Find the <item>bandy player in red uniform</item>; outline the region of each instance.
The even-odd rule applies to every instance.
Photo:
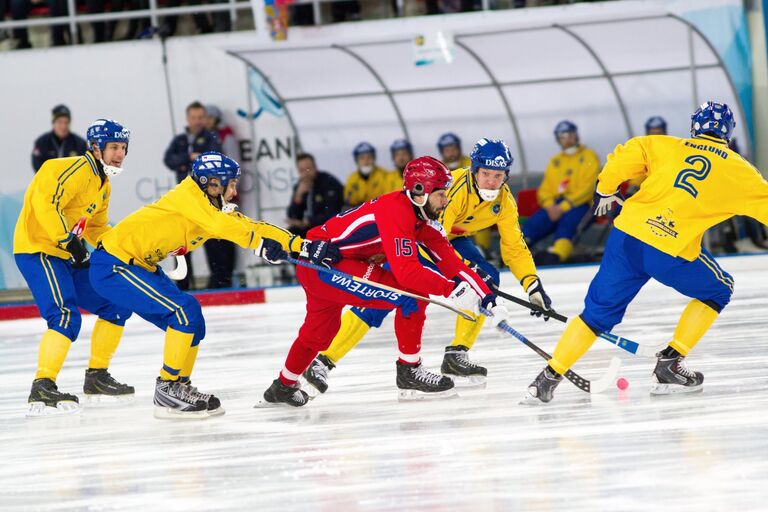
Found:
[[[506,307],[496,304],[496,297],[477,274],[470,270],[455,253],[437,219],[448,203],[446,192],[451,184],[451,173],[443,163],[431,157],[421,157],[409,162],[404,171],[404,191],[386,194],[333,218],[323,225],[309,230],[307,240],[327,241],[340,250],[343,258],[335,267],[340,271],[417,294],[447,296],[461,309],[477,311],[479,305],[492,312],[494,326],[509,316]],[[423,367],[419,353],[427,303],[392,292],[374,288],[349,279],[299,266],[296,272],[307,298],[307,314],[279,375],[263,395],[266,402],[303,406],[308,402],[308,394],[300,389],[297,380],[319,352],[327,348],[339,329],[341,313],[346,305],[378,309],[396,309],[395,329],[399,350],[396,381],[401,400],[454,394],[451,378],[430,372]],[[421,264],[418,257],[419,247],[423,247],[436,263],[443,275]],[[388,262],[389,270],[383,267]]]

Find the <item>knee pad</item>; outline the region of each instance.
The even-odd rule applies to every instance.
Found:
[[[353,307],[351,311],[370,327],[379,328],[383,322],[384,318],[390,313],[390,310],[377,309]]]

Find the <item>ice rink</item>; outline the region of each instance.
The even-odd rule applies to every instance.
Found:
[[[527,386],[545,362],[517,340],[486,328],[470,355],[490,370],[487,387],[447,400],[398,403],[395,388],[396,345],[390,320],[370,335],[331,373],[330,390],[303,409],[253,409],[257,399],[275,377],[304,316],[302,296],[297,287],[269,292],[274,302],[262,305],[206,308],[208,335],[202,345],[193,380],[200,389],[220,396],[227,415],[203,421],[161,421],[152,417],[152,393],[162,354],[163,333],[138,318],[131,319],[111,367],[114,377],[137,387],[136,403],[123,408],[86,408],[82,414],[55,418],[25,419],[26,401],[35,367],[37,344],[45,325],[41,319],[0,323],[0,510],[202,510],[435,511],[454,510],[577,511],[722,510],[755,511],[768,507],[768,344],[765,339],[768,284],[768,255],[719,259],[736,280],[734,299],[690,357],[688,366],[705,374],[703,393],[651,398],[648,393],[654,360],[637,358],[600,340],[573,369],[588,378],[599,378],[611,355],[620,355],[630,389],[589,396],[564,381],[550,405],[535,407],[517,405]],[[687,299],[654,283],[645,287],[614,332],[647,345],[668,340]],[[542,271],[543,281],[559,312],[577,315],[595,266]],[[454,320],[448,312],[429,306],[422,353],[427,367],[438,370],[444,347],[452,340]],[[88,316],[57,383],[64,391],[81,391],[94,317]],[[564,324],[533,319],[512,304],[513,326],[550,352]],[[504,277],[507,291],[522,295],[508,272]]]

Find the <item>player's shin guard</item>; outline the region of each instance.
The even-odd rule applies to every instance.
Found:
[[[178,380],[181,371],[189,353],[194,336],[194,333],[184,333],[169,327],[166,330],[165,343],[163,355],[163,366],[160,372],[160,377],[164,380],[174,381]]]
[[[469,349],[471,349],[480,333],[485,320],[485,315],[479,315],[474,322],[464,319],[463,317],[457,316],[455,332],[455,336],[451,346],[463,346]]]
[[[549,248],[549,252],[556,254],[559,258],[561,262],[566,262],[572,253],[573,249],[573,244],[568,238],[562,238],[557,240],[553,243],[552,247]]]
[[[43,335],[39,346],[38,357],[38,364],[35,379],[50,379],[54,382],[63,365],[72,342],[71,340],[59,332],[49,329]]]
[[[568,324],[565,330],[561,336],[554,350],[553,357],[549,362],[549,366],[561,375],[565,374],[570,367],[591,347],[597,337],[594,331],[582,320],[580,316],[575,316]]]
[[[98,319],[95,324],[91,339],[91,356],[89,362],[89,368],[94,369],[104,369],[108,368],[112,357],[121,339],[124,327],[114,324],[102,319]]]
[[[190,348],[181,370],[179,380],[182,382],[188,382],[194,367],[198,353],[199,345],[195,345]]]
[[[371,328],[361,318],[351,311],[347,311],[342,316],[340,329],[332,341],[328,349],[320,353],[327,357],[334,363],[340,361],[350,350],[356,346],[369,330]]]
[[[686,356],[704,335],[718,316],[718,312],[702,302],[694,299],[688,305],[682,314],[675,331],[670,346],[679,352],[682,356]]]

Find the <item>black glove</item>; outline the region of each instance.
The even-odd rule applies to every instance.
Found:
[[[539,278],[537,276],[533,283],[528,288],[527,292],[529,296],[529,301],[536,306],[538,306],[541,310],[537,311],[531,310],[531,316],[541,317],[543,315],[545,321],[549,321],[549,316],[547,313],[551,308],[551,300],[545,291]]]
[[[88,268],[90,263],[90,254],[85,247],[81,239],[76,236],[72,236],[71,240],[67,244],[65,248],[71,255],[73,260],[73,268],[81,269],[84,268]]]
[[[328,268],[342,259],[341,253],[337,246],[328,241],[317,241],[303,240],[301,247],[300,256],[307,259],[312,263],[316,265],[322,265]]]
[[[280,243],[274,240],[266,238],[262,238],[260,243],[255,252],[257,256],[259,256],[271,264],[278,264],[287,259],[288,258],[288,254]]]
[[[492,289],[495,289],[496,287],[495,283],[494,283],[491,275],[486,272],[476,264],[472,264],[474,265],[469,266],[470,270],[476,273],[487,286]]]

